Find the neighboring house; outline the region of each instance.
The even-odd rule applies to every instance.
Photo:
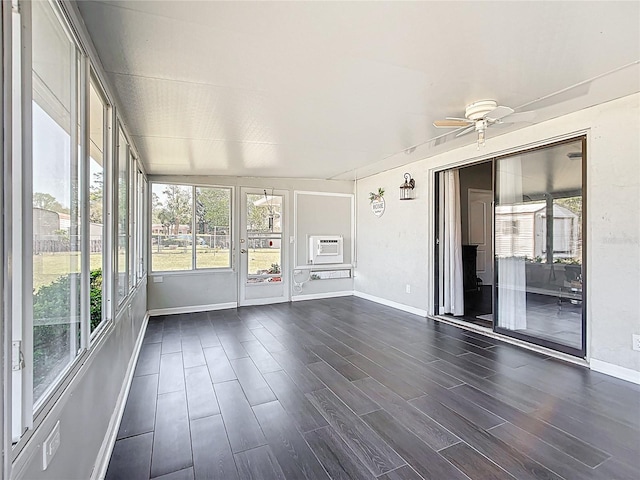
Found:
[[[69,214],[57,212],[42,208],[34,207],[33,214],[34,253],[68,251],[69,247],[67,239],[71,225],[71,218]],[[91,222],[89,227],[90,245],[91,252],[98,252],[102,250],[103,225]]]
[[[496,255],[500,257],[526,257],[532,259],[545,256],[547,251],[547,219],[546,204],[543,202],[525,203],[526,204],[496,206],[495,213],[495,230],[501,234],[496,236],[496,243],[495,247]],[[554,258],[572,258],[580,255],[579,246],[579,219],[577,215],[566,208],[558,205],[553,205],[553,252]]]

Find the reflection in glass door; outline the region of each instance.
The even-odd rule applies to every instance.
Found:
[[[286,253],[286,242],[283,241],[286,230],[285,218],[286,192],[280,192],[269,189],[242,189],[242,220],[240,246],[241,274],[240,303],[245,305],[288,301],[286,286],[286,276],[284,268]]]
[[[584,355],[585,347],[583,305],[584,278],[583,271],[583,170],[584,140],[580,139],[545,148],[497,159],[496,166],[495,238],[497,323],[496,331],[575,355]]]

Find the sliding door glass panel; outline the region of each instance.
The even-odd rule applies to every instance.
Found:
[[[33,31],[33,73],[32,131],[33,137],[33,392],[34,405],[44,398],[48,388],[53,386],[77,355],[80,347],[81,237],[79,206],[81,201],[80,167],[78,142],[78,86],[77,51],[49,2],[32,2]]]
[[[495,252],[497,273],[497,328],[537,343],[573,353],[583,350],[582,292],[583,288],[582,255],[582,195],[582,141],[579,140],[496,160]]]

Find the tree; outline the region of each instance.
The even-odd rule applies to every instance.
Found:
[[[268,209],[264,206],[256,206],[253,201],[247,200],[247,219],[248,229],[251,231],[259,232],[268,230]]]
[[[210,233],[216,227],[228,228],[230,218],[230,197],[229,190],[216,188],[197,188],[196,193],[196,223],[198,227],[198,233],[203,234]]]
[[[181,224],[191,225],[191,190],[187,187],[176,185],[166,185],[162,193],[165,197],[165,201],[162,205],[161,209],[158,213],[158,217],[162,224],[173,228],[173,234],[177,236]]]
[[[55,197],[47,193],[35,192],[33,195],[33,208],[39,208],[61,213],[69,214],[69,209],[62,206]]]
[[[99,224],[103,223],[103,172],[96,172],[94,175],[94,179],[90,186],[89,201],[90,199],[90,222]]]
[[[151,204],[152,208],[152,223],[157,224],[162,223],[159,217],[159,215],[163,207],[163,205],[158,196],[155,192],[152,192]]]

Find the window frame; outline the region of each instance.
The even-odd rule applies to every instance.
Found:
[[[130,177],[129,179],[130,167],[130,145],[125,133],[123,125],[119,117],[117,121],[116,146],[113,158],[114,160],[114,220],[115,224],[114,233],[114,250],[115,254],[114,259],[114,280],[115,284],[114,293],[115,317],[125,304],[130,292],[129,285],[129,260],[130,252],[129,223]],[[120,187],[120,165],[121,159],[120,154],[122,145],[120,145],[120,141],[124,141],[124,161],[125,171],[123,184],[126,185],[126,193],[124,197],[124,205],[120,205],[121,194]],[[120,238],[122,236],[127,240],[124,243],[125,251],[123,264],[125,268],[125,272],[120,272],[119,260]],[[127,214],[126,222],[122,223],[125,232],[120,233],[121,210]],[[124,273],[123,279],[124,283],[122,290],[122,296],[120,290],[120,273]]]
[[[8,157],[13,169],[11,183],[4,193],[12,198],[5,220],[11,242],[4,247],[14,258],[12,273],[4,278],[12,280],[10,290],[14,301],[7,304],[14,321],[6,330],[9,348],[13,339],[20,340],[25,366],[5,379],[7,393],[15,410],[6,418],[5,441],[7,459],[16,459],[33,438],[38,429],[79,373],[89,365],[92,358],[114,331],[117,293],[115,286],[117,235],[116,213],[117,201],[117,134],[120,127],[127,144],[127,156],[131,150],[128,134],[120,120],[101,71],[91,49],[87,50],[83,35],[73,25],[75,20],[61,1],[46,1],[74,53],[69,81],[72,113],[70,134],[71,155],[77,157],[79,190],[78,201],[81,262],[79,268],[81,277],[80,342],[76,354],[46,387],[34,405],[33,398],[33,261],[33,87],[33,40],[32,2],[20,2],[20,10],[2,8],[3,26],[10,26],[3,49],[14,66],[11,80],[13,108],[4,123],[12,127],[5,131],[12,135],[7,145],[12,156]],[[90,331],[89,283],[90,279],[89,207],[90,147],[90,97],[92,84],[104,104],[103,196],[103,296],[102,321],[94,331]],[[144,184],[149,182],[137,154],[135,164]],[[131,291],[126,291],[120,307],[130,303]],[[4,357],[11,359],[11,347]],[[139,224],[144,215],[143,211],[137,218]],[[140,255],[146,255],[144,243]],[[136,278],[135,285],[140,286],[142,281]],[[12,188],[17,181],[19,188]]]
[[[87,119],[85,127],[87,131],[86,161],[89,166],[91,161],[90,152],[90,129],[91,125],[90,118],[91,111],[90,90],[93,88],[102,104],[103,110],[103,160],[102,168],[103,172],[102,215],[103,220],[101,253],[102,257],[101,265],[102,275],[102,319],[95,329],[91,331],[89,318],[89,348],[111,319],[109,309],[110,282],[113,275],[110,266],[109,244],[113,241],[109,238],[110,233],[109,222],[112,211],[109,200],[111,193],[110,183],[112,176],[113,161],[111,153],[111,117],[113,113],[113,108],[109,101],[90,61],[89,61],[87,82]],[[87,190],[91,184],[90,173],[87,182]],[[88,201],[86,208],[90,208]]]
[[[23,159],[23,172],[22,210],[23,220],[22,234],[23,242],[22,269],[23,279],[22,286],[23,299],[22,311],[23,345],[22,350],[26,365],[23,369],[22,398],[23,438],[25,428],[30,431],[34,426],[35,419],[41,417],[53,400],[57,398],[73,373],[80,365],[88,350],[88,337],[84,332],[87,323],[88,303],[85,299],[85,291],[88,278],[84,264],[86,238],[82,233],[80,246],[81,262],[80,273],[81,295],[80,317],[81,339],[77,353],[46,388],[35,402],[33,392],[33,364],[34,352],[33,327],[33,294],[23,294],[33,290],[33,152],[33,71],[33,40],[32,5],[21,10],[22,24],[27,33],[23,40],[24,55],[22,60],[22,85],[23,131],[22,137]],[[47,2],[74,51],[70,79],[70,124],[69,140],[71,160],[75,157],[79,170],[79,183],[81,190],[78,194],[78,199],[84,204],[86,183],[83,177],[85,172],[84,151],[84,126],[79,123],[87,118],[82,108],[86,106],[83,86],[87,56],[67,19],[57,3]],[[77,215],[83,221],[81,210]],[[84,205],[79,205],[82,210]]]
[[[148,253],[149,269],[150,274],[174,275],[187,273],[191,274],[227,272],[234,271],[234,257],[233,252],[235,247],[234,240],[235,229],[234,224],[235,212],[234,208],[235,190],[234,186],[225,185],[194,183],[185,183],[169,181],[163,181],[159,179],[148,181],[149,188],[146,196],[148,204],[148,218],[146,224],[149,237],[147,242],[149,245]],[[153,235],[153,205],[151,200],[154,185],[173,185],[177,186],[190,187],[192,196],[191,215],[191,269],[167,270],[158,270],[154,269],[153,260],[153,246],[151,242]],[[196,194],[198,188],[222,189],[229,191],[229,262],[227,266],[221,267],[197,267],[196,242],[197,244],[196,219]]]

